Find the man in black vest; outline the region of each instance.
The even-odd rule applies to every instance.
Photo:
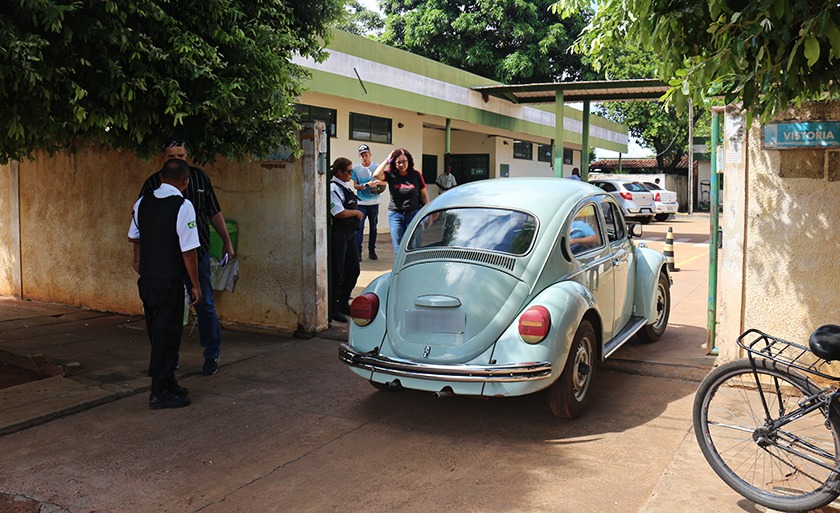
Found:
[[[151,345],[151,350],[148,374],[152,379],[149,407],[153,409],[185,407],[190,404],[188,390],[178,385],[174,375],[183,328],[184,298],[184,278],[187,274],[193,284],[198,284],[197,258],[196,250],[200,245],[194,207],[182,195],[189,182],[190,172],[188,165],[181,159],[169,159],[164,165],[161,175],[161,185],[152,192],[146,193],[135,203],[128,236],[134,247],[134,268],[139,273],[138,288],[143,303],[147,330]],[[201,299],[201,287],[193,286],[191,291],[192,305]]]
[[[332,224],[331,242],[332,292],[330,302],[330,319],[340,322],[348,322],[344,314],[349,314],[349,299],[360,273],[359,258],[355,235],[364,214],[358,209],[357,197],[347,185],[351,177],[353,168],[352,162],[348,158],[339,157],[333,164],[331,169],[333,177],[330,183],[330,211]]]

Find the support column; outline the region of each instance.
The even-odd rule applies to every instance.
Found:
[[[451,153],[451,119],[446,117],[445,136],[445,154],[448,155]]]
[[[582,152],[580,168],[582,181],[588,181],[589,159],[589,138],[590,116],[590,100],[584,100],[583,105],[583,115],[582,138]]]
[[[10,195],[11,231],[11,252],[14,262],[12,269],[12,288],[16,297],[23,299],[22,268],[22,258],[20,222],[20,184],[19,161],[15,160],[10,160]]]
[[[303,211],[311,214],[302,216],[303,222],[300,228],[302,247],[301,290],[306,291],[303,295],[303,307],[299,319],[298,336],[311,336],[327,327],[328,320],[329,276],[328,264],[329,258],[327,223],[328,209],[327,147],[328,143],[324,123],[320,121],[304,123],[301,132],[301,143],[304,153],[301,163],[303,175],[302,193]]]
[[[555,106],[555,132],[553,153],[554,159],[554,168],[555,176],[562,178],[563,176],[564,127],[564,100],[562,88],[556,91]]]

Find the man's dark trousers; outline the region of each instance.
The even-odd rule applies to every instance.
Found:
[[[140,277],[138,281],[139,294],[143,303],[147,330],[151,343],[151,352],[149,368],[149,376],[153,378],[153,385],[163,382],[173,376],[179,350],[183,328],[184,298],[184,285],[182,280],[169,280]],[[161,391],[153,390],[153,394]]]
[[[356,247],[355,232],[337,230],[333,229],[331,239],[331,260],[333,280],[332,286],[333,292],[331,300],[335,303],[343,305],[347,303],[360,275],[359,257]]]

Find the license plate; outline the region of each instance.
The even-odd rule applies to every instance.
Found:
[[[465,330],[465,312],[458,310],[428,310],[410,309],[406,311],[406,329],[410,332],[445,333],[462,334]]]

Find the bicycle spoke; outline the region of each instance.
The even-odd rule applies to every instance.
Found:
[[[716,369],[700,387],[695,404],[695,430],[704,455],[718,475],[738,492],[757,503],[779,510],[799,510],[816,509],[836,498],[840,489],[840,476],[837,472],[838,444],[835,425],[826,426],[826,408],[808,408],[819,389],[802,378],[792,377],[762,360],[757,362],[755,371],[747,361],[731,362]],[[766,412],[779,416],[768,420]]]

